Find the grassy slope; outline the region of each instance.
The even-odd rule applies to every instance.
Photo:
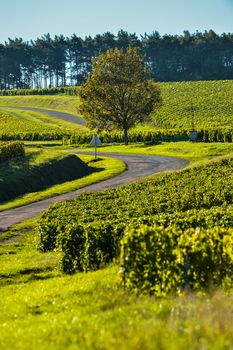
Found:
[[[27,111],[12,109],[4,109],[0,108],[0,134],[27,133],[25,132],[31,133],[35,132],[40,133],[49,133],[53,132],[66,133],[66,131],[72,132],[83,131],[88,130],[84,126],[70,122],[64,121],[47,115],[42,113],[31,111]]]
[[[5,202],[27,193],[39,191],[57,184],[78,179],[89,175],[98,169],[91,168],[85,163],[80,160],[80,158],[75,155],[65,155],[58,152],[53,152],[53,159],[49,151],[39,151],[37,153],[28,151],[25,157],[14,159],[5,163],[0,165],[1,180],[0,185],[0,203]],[[33,166],[33,159],[41,153],[47,154],[47,161],[37,166]]]
[[[233,87],[233,80],[227,81],[211,81],[189,82],[165,83],[158,83],[163,97],[163,105],[154,116],[155,125],[160,128],[186,128],[190,129],[191,125],[191,117],[190,108],[192,103],[195,109],[195,125],[198,129],[203,128],[225,126],[233,127],[233,107],[232,103]],[[58,96],[14,96],[0,97],[0,105],[7,105],[41,107],[68,112],[78,115],[80,102],[78,96],[68,96],[60,95]]]
[[[54,253],[41,253],[37,251],[35,245],[37,238],[34,233],[28,232],[22,233],[12,231],[4,236],[5,240],[0,247],[1,285],[0,292],[0,348],[6,350],[17,349],[62,349],[104,349],[108,350],[119,349],[131,350],[152,349],[174,350],[199,349],[213,350],[226,349],[232,349],[233,337],[232,313],[233,309],[233,295],[224,296],[220,290],[206,296],[189,295],[178,298],[170,298],[157,299],[153,297],[133,295],[123,291],[119,284],[117,274],[117,267],[113,266],[96,272],[85,274],[78,273],[73,276],[63,276],[53,268],[58,264]]]
[[[93,156],[82,155],[78,157],[81,159],[96,171],[92,173],[86,173],[87,176],[80,178],[79,173],[78,175],[79,166],[73,157],[68,156],[61,152],[53,150],[37,150],[29,149],[27,152],[27,156],[23,161],[16,161],[10,162],[8,166],[5,164],[0,167],[1,173],[0,177],[2,182],[8,183],[8,186],[23,188],[24,194],[0,205],[0,211],[5,210],[37,201],[77,189],[113,176],[125,170],[125,166],[120,160],[104,157],[103,157],[97,162],[93,162]],[[48,174],[44,180],[44,184],[47,188],[35,191],[35,186],[38,182],[41,183],[41,167],[44,167],[44,173]],[[57,163],[50,165],[56,159]],[[78,177],[74,176],[75,169]],[[2,190],[4,190],[4,186],[2,186]],[[46,170],[46,164],[48,165]]]
[[[79,98],[76,96],[61,95],[51,96],[43,96],[38,96],[0,96],[0,106],[17,106],[38,107],[60,111],[70,113],[78,116]]]
[[[208,81],[190,82],[168,83],[161,83],[160,86],[163,98],[163,105],[154,116],[155,125],[161,128],[191,128],[191,115],[190,108],[192,103],[195,110],[195,127],[198,129],[212,127],[228,126],[233,127],[233,106],[232,102],[233,88],[233,80],[227,81]]]

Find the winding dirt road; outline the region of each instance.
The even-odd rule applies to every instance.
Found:
[[[108,188],[112,188],[120,186],[143,178],[152,174],[165,171],[181,169],[187,165],[189,161],[173,157],[143,155],[123,154],[118,154],[100,153],[99,151],[98,155],[113,157],[122,160],[126,165],[127,169],[124,173],[98,183],[87,186],[78,190],[54,197],[17,208],[1,212],[0,213],[0,231],[4,231],[11,226],[24,220],[40,215],[42,211],[52,204],[66,199],[70,199],[74,198],[81,193],[86,192],[102,191]],[[51,115],[49,110],[40,109],[41,112]],[[60,114],[64,115],[66,113],[54,112],[58,118]],[[82,153],[78,152],[72,151],[72,153]],[[78,123],[78,119],[74,122]],[[69,116],[75,118],[77,117]]]

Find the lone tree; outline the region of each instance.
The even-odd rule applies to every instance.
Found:
[[[80,89],[81,105],[81,112],[85,117],[88,126],[92,128],[112,130],[117,129],[124,132],[124,141],[127,146],[128,142],[128,131],[137,124],[150,121],[152,110],[161,103],[160,91],[152,80],[146,80],[146,67],[139,53],[138,49],[130,47],[125,52],[121,49],[111,49],[104,53],[99,55],[99,57],[93,60],[92,71]]]

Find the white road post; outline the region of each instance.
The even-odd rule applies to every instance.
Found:
[[[94,146],[94,156],[96,160],[97,157],[97,146],[101,144],[101,140],[96,136],[98,135],[94,135],[90,143],[90,144]]]

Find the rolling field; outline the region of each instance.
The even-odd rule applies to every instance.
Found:
[[[34,107],[38,107],[60,111],[70,113],[74,115],[78,115],[79,99],[77,96],[60,95],[50,96],[43,96],[0,96],[0,106],[17,106]]]
[[[86,130],[87,129],[83,126],[54,118],[42,113],[31,111],[27,111],[11,109],[0,109],[0,139],[14,138],[17,139],[30,139],[35,140],[42,139],[61,139],[63,135],[64,135]]]
[[[233,104],[232,100],[233,92],[233,81],[210,81],[188,82],[166,83],[159,83],[163,100],[163,106],[158,111],[153,118],[155,126],[159,128],[178,128],[191,129],[191,113],[190,108],[193,104],[194,112],[194,118],[195,128],[198,130],[202,129],[228,127],[233,127]]]
[[[211,81],[189,82],[165,83],[158,83],[162,94],[163,104],[161,108],[157,111],[153,117],[153,121],[154,127],[161,129],[185,129],[189,130],[191,127],[191,113],[190,108],[193,104],[194,110],[195,122],[195,126],[198,130],[203,129],[225,127],[233,127],[233,106],[232,102],[233,88],[233,80],[228,81]],[[42,107],[79,115],[79,108],[80,102],[78,96],[56,95],[58,96],[0,96],[0,106],[19,106]]]

